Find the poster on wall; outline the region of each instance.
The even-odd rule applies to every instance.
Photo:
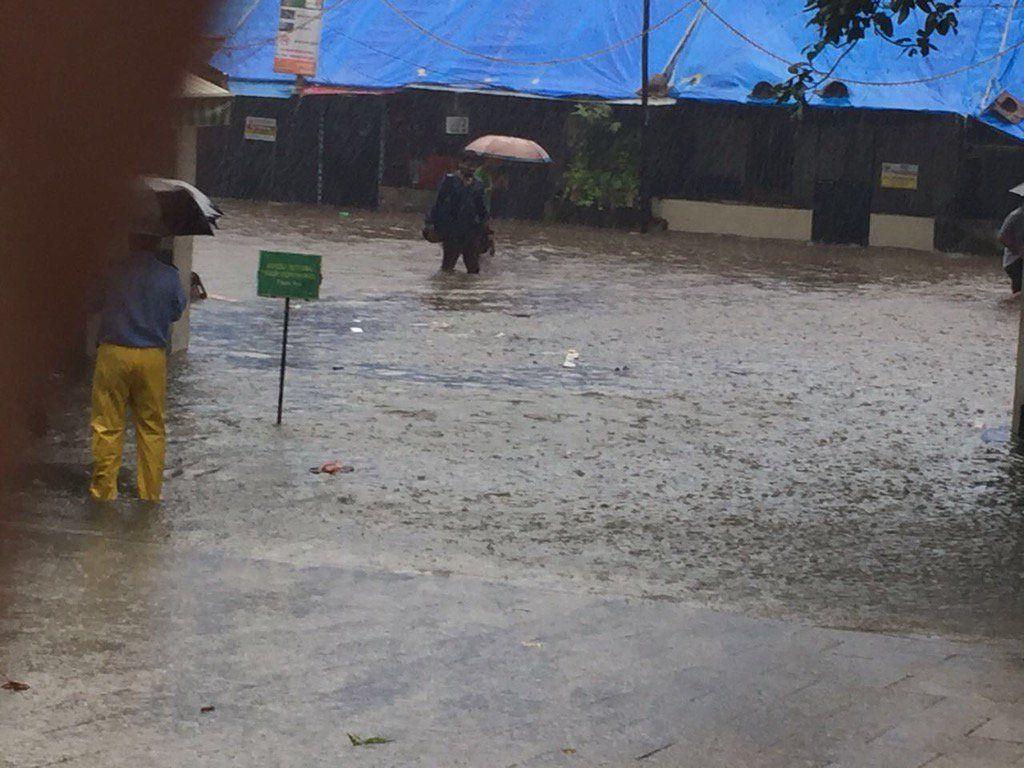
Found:
[[[915,164],[882,163],[881,178],[881,187],[885,188],[915,190],[918,188],[918,180],[919,166]]]
[[[278,73],[311,76],[316,74],[323,13],[323,0],[281,0],[279,22],[276,40],[274,71]]]
[[[469,118],[465,116],[446,116],[446,133],[450,135],[465,135],[469,133]]]
[[[248,116],[245,119],[244,132],[244,140],[271,142],[275,142],[277,135],[277,126],[276,119],[262,117]]]

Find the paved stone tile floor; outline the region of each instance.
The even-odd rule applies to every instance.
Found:
[[[25,692],[0,691],[0,765],[21,768],[48,766],[518,766],[636,766],[640,768],[867,768],[979,768],[1024,765],[1024,677],[1016,644],[853,632],[728,613],[671,601],[610,596],[470,577],[329,566],[298,566],[270,555],[250,558],[117,531],[23,524],[0,526],[0,558],[5,564],[0,636],[3,674],[32,686]],[[391,738],[377,746],[352,746],[349,734]]]

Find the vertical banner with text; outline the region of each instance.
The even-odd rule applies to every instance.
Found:
[[[274,72],[312,77],[316,75],[323,13],[323,0],[281,0],[274,66]]]

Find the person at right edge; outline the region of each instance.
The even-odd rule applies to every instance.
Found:
[[[126,426],[126,409],[131,408],[137,439],[137,477],[139,499],[157,503],[161,496],[165,455],[165,407],[167,351],[172,323],[181,317],[187,305],[187,298],[177,269],[157,258],[161,238],[147,235],[133,235],[128,260],[115,266],[116,273],[107,288],[100,322],[99,345],[93,381],[91,426],[94,463],[89,496],[98,501],[115,501]]]
[[[1005,219],[999,231],[999,241],[1004,246],[1003,257],[1003,264],[1004,270],[1010,278],[1012,297],[1018,296],[1022,289],[1022,278],[1024,278],[1024,232],[1024,204],[1010,212]]]
[[[435,201],[426,217],[424,233],[428,240],[440,240],[443,248],[442,271],[452,273],[461,255],[469,274],[477,274],[480,270],[480,255],[489,248],[487,231],[488,213],[483,184],[475,178],[476,162],[474,158],[466,156],[461,159],[458,172],[447,174],[441,182]]]

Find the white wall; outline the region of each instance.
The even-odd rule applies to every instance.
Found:
[[[934,237],[935,223],[933,218],[885,214],[871,214],[870,225],[869,244],[873,246],[884,246],[929,251],[934,250]]]
[[[806,209],[776,208],[742,204],[667,199],[655,201],[655,214],[668,222],[669,230],[732,235],[748,237],[807,241],[811,239],[811,228],[812,212]]]
[[[175,178],[195,184],[196,176],[197,150],[197,128],[193,126],[178,127],[175,166]],[[193,237],[179,237],[174,239],[173,258],[174,265],[178,268],[186,296],[189,296],[191,277],[193,249]],[[190,336],[190,310],[187,308],[181,319],[172,325],[170,353],[184,352],[188,348]]]
[[[655,214],[668,222],[669,229],[678,231],[732,235],[747,237],[807,241],[811,240],[813,212],[807,209],[777,208],[742,204],[666,199],[655,202]],[[934,250],[935,223],[934,218],[884,214],[871,214],[869,241],[870,246],[891,247],[930,251]]]

